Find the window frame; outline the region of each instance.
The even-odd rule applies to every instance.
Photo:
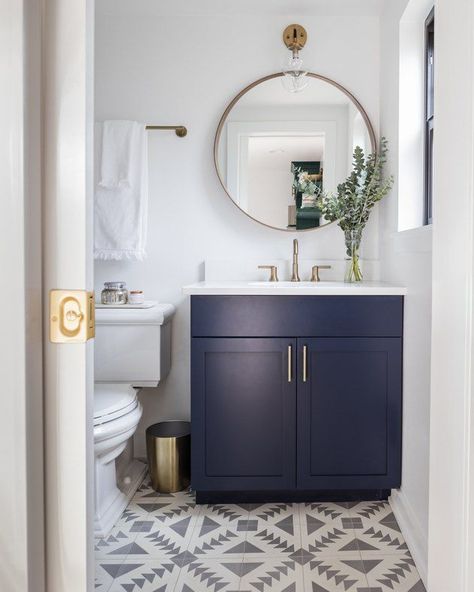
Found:
[[[435,37],[435,8],[433,7],[425,21],[424,30],[424,225],[430,225],[433,221],[433,155],[434,133],[434,74],[435,64],[434,59]]]

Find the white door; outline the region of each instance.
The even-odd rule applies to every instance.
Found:
[[[85,592],[93,589],[93,440],[92,436],[93,370],[93,342],[68,344],[51,344],[48,337],[48,294],[51,289],[92,290],[93,283],[92,264],[92,189],[93,85],[93,2],[88,0],[49,0],[44,3],[43,28],[43,130],[43,175],[43,291],[45,304],[44,377],[45,400],[46,592]]]
[[[93,389],[92,370],[92,344],[52,345],[48,339],[48,293],[51,288],[90,289],[92,285],[92,263],[90,209],[92,101],[93,3],[86,0],[0,0],[0,168],[1,204],[0,227],[0,375],[2,410],[0,445],[2,527],[0,531],[0,589],[12,592],[85,592],[93,589],[92,535],[93,499],[91,402]]]
[[[0,531],[0,590],[12,592],[44,592],[43,470],[41,283],[41,218],[40,213],[41,183],[40,168],[39,105],[40,55],[38,51],[40,14],[39,3],[30,2],[29,10],[25,10],[23,2],[18,0],[0,0],[0,289],[0,399],[2,408],[0,434],[0,465],[1,471],[0,504],[2,511],[2,523]],[[31,94],[36,100],[25,100]]]

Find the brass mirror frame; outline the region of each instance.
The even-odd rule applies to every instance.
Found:
[[[219,143],[224,125],[230,112],[238,101],[249,91],[263,82],[285,76],[282,72],[266,75],[250,84],[237,94],[228,105],[225,110],[219,121],[214,140],[214,164],[217,175],[221,185],[227,195],[235,206],[248,217],[258,223],[268,228],[285,232],[309,232],[330,226],[333,222],[318,227],[299,230],[272,226],[253,217],[236,203],[228,191],[220,172],[218,162],[218,151]],[[330,78],[309,71],[306,76],[323,81],[333,86],[345,94],[355,105],[362,116],[367,127],[372,148],[372,152],[377,151],[377,144],[375,132],[367,113],[361,104],[354,95],[343,86]]]

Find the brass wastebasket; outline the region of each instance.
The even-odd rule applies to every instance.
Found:
[[[155,491],[163,493],[170,493],[185,490],[190,484],[190,423],[182,421],[168,421],[154,424],[148,427],[146,431],[147,456],[152,486]]]

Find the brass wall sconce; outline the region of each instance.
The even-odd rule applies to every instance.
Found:
[[[288,91],[293,93],[302,91],[307,86],[308,82],[306,76],[307,70],[303,69],[303,62],[299,55],[300,50],[304,48],[307,40],[307,33],[303,26],[296,24],[291,24],[284,29],[283,36],[283,40],[287,48],[292,52],[283,68],[283,72],[284,76],[282,80],[283,85]]]

